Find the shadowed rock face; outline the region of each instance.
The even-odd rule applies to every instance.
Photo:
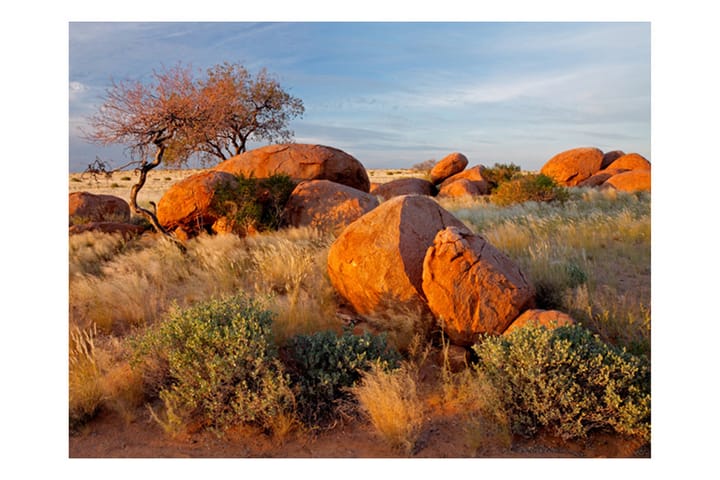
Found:
[[[624,151],[619,150],[615,150],[604,153],[603,158],[601,165],[601,170],[608,168],[610,164],[618,158],[625,155]]]
[[[437,234],[424,259],[422,288],[430,309],[452,343],[468,346],[475,342],[480,334],[502,334],[521,312],[534,304],[534,290],[517,265],[483,238],[474,234],[466,228],[448,227]]]
[[[377,198],[370,194],[350,187],[326,180],[312,180],[302,182],[294,189],[284,209],[283,218],[288,225],[296,227],[309,226],[325,231],[337,233],[351,223],[379,205]]]
[[[587,148],[578,148],[565,151],[558,154],[551,158],[541,169],[541,173],[555,180],[558,184],[566,186],[574,186],[598,172],[601,168],[603,160],[603,152],[596,148],[591,147]]]
[[[241,174],[247,177],[267,178],[275,174],[287,174],[297,182],[305,180],[328,180],[355,188],[364,192],[369,192],[370,186],[369,178],[363,165],[352,156],[338,149],[321,145],[295,144],[281,144],[268,146],[245,152],[218,164],[213,170],[228,172],[236,175]]]
[[[468,164],[468,160],[466,156],[461,153],[456,152],[450,154],[439,161],[430,171],[430,181],[436,185],[442,182],[451,176],[461,172]]]
[[[443,185],[438,194],[439,197],[457,197],[481,195],[481,190],[477,183],[463,178],[461,178],[447,185]]]
[[[157,204],[157,214],[158,220],[163,227],[171,231],[181,228],[187,235],[192,236],[213,225],[222,215],[214,209],[214,199],[218,189],[224,187],[237,187],[237,180],[232,174],[224,172],[218,172],[210,170],[192,175],[170,187]]]
[[[351,304],[359,314],[379,314],[395,311],[415,311],[429,313],[422,291],[422,279],[423,259],[437,232],[448,226],[465,227],[460,221],[429,197],[412,195],[395,197],[383,203],[348,226],[331,246],[328,257],[328,275],[337,292]]]
[[[94,222],[102,222],[107,221],[124,222],[130,220],[130,207],[126,201],[118,197],[110,195],[94,194],[87,192],[74,192],[69,194],[69,217]]]

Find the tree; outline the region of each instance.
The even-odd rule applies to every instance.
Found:
[[[196,80],[190,67],[180,65],[160,71],[153,71],[150,82],[130,81],[115,83],[107,90],[104,102],[95,114],[89,118],[90,132],[84,135],[87,140],[100,145],[126,144],[135,164],[139,164],[140,178],[131,190],[130,199],[132,211],[148,220],[158,232],[170,236],[160,224],[153,212],[137,205],[137,194],[146,182],[147,173],[164,162],[168,165],[183,165],[196,153],[204,160],[223,160],[234,154],[245,152],[248,139],[288,141],[294,133],[288,129],[289,120],[305,112],[302,101],[284,92],[276,80],[272,79],[264,69],[254,78],[240,65],[226,63],[209,69],[205,79]],[[153,160],[147,160],[152,152]]]
[[[200,83],[202,100],[210,107],[210,117],[201,133],[202,137],[198,139],[198,148],[205,160],[223,160],[246,151],[248,140],[265,140],[269,142],[278,142],[289,141],[294,134],[287,126],[291,119],[304,113],[304,107],[301,100],[290,95],[281,88],[278,82],[263,69],[253,78],[243,66],[226,63],[208,69],[206,79]]]

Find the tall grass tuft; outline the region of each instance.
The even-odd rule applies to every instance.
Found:
[[[378,433],[390,446],[408,454],[412,452],[423,425],[424,415],[424,405],[417,392],[417,381],[415,373],[405,365],[392,371],[375,364],[363,375],[359,384],[351,389],[360,407]]]
[[[103,401],[103,393],[101,383],[101,372],[98,364],[94,342],[97,332],[95,328],[81,329],[76,327],[71,330],[69,338],[69,415],[71,428],[76,427],[95,415]]]

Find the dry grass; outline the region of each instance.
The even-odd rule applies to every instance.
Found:
[[[371,370],[364,374],[359,384],[351,390],[358,401],[361,409],[367,416],[373,426],[383,439],[390,445],[405,453],[410,453],[414,447],[423,424],[424,413],[423,404],[418,395],[416,373],[406,365],[391,371],[387,371],[375,364]]]

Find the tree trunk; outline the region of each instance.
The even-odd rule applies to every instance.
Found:
[[[134,213],[146,219],[153,227],[156,231],[175,243],[182,251],[186,251],[184,244],[176,237],[165,229],[160,223],[155,213],[139,206],[137,202],[137,195],[146,182],[147,175],[149,171],[159,166],[162,160],[166,147],[162,145],[159,145],[153,162],[149,163],[144,161],[140,167],[140,176],[138,182],[132,186],[130,194],[130,205]]]

